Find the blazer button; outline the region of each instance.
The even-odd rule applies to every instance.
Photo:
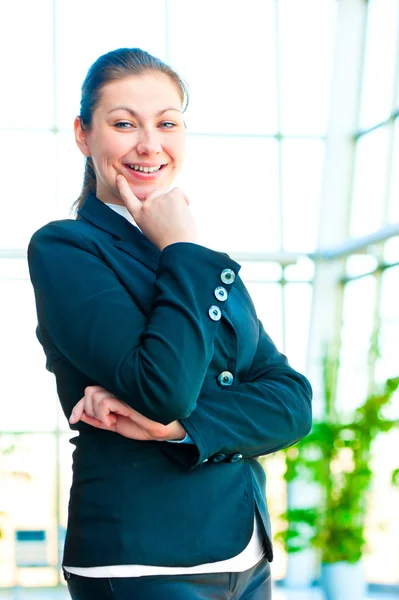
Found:
[[[210,460],[214,463],[223,462],[226,457],[226,455],[222,453],[218,453],[220,454],[215,454]]]
[[[218,376],[217,380],[219,385],[223,387],[230,386],[233,384],[234,378],[233,374],[231,372],[227,371],[222,371]]]
[[[208,313],[210,317],[213,321],[219,321],[221,318],[221,311],[219,307],[215,305],[212,305],[209,309]]]
[[[233,463],[240,461],[243,457],[242,454],[238,453],[231,455],[228,460],[228,462]]]
[[[216,298],[220,301],[224,301],[227,300],[228,294],[225,288],[221,286],[219,286],[214,290],[214,294]]]
[[[233,283],[236,277],[234,271],[230,269],[224,269],[221,273],[220,278],[223,283],[228,285]]]

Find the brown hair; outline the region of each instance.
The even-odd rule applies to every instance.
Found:
[[[81,91],[80,118],[82,129],[89,130],[91,125],[94,111],[99,101],[102,88],[108,83],[132,75],[140,75],[150,71],[161,72],[168,76],[176,85],[180,94],[183,106],[183,112],[188,106],[188,92],[187,85],[173,69],[159,59],[139,48],[121,48],[109,52],[99,57],[90,68],[83,83]],[[73,205],[72,210],[76,211],[82,206],[89,192],[96,193],[96,178],[92,157],[86,157],[83,184],[80,195]]]

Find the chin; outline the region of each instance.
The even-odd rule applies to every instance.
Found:
[[[160,190],[165,191],[165,187],[158,184],[159,185],[149,186],[143,190],[143,188],[135,189],[132,185],[131,188],[132,191],[135,195],[141,202],[145,201],[148,196],[153,192],[157,190]]]
[[[141,202],[145,201],[146,197],[150,194],[152,190],[147,191],[142,189],[138,190],[132,189],[132,191],[135,195]]]

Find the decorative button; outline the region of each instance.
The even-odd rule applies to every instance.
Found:
[[[215,454],[210,460],[214,463],[216,463],[224,461],[226,457],[226,455],[222,453],[218,453],[220,454]]]
[[[219,286],[214,290],[214,294],[216,298],[220,301],[224,301],[227,300],[228,294],[225,288],[221,286]]]
[[[219,321],[221,318],[221,311],[219,307],[215,305],[212,305],[209,309],[208,313],[211,319],[215,321]]]
[[[233,283],[236,277],[234,271],[230,269],[224,269],[221,273],[220,278],[223,283],[228,285]]]
[[[234,377],[232,373],[228,371],[223,371],[218,375],[217,380],[219,385],[223,387],[232,385],[234,380]]]
[[[233,463],[240,461],[243,457],[243,455],[239,453],[237,453],[232,455],[231,455],[228,460],[228,462]]]

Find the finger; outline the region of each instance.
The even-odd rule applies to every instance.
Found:
[[[85,402],[85,407],[84,409],[87,415],[91,417],[98,418],[96,413],[98,404],[104,398],[108,397],[113,395],[105,389],[100,386],[88,386],[85,390],[85,394],[84,398]]]
[[[181,188],[177,187],[171,189],[170,192],[175,198],[185,199],[184,200],[187,206],[190,206],[190,200],[188,196]]]
[[[178,187],[174,187],[172,191],[178,196],[179,196],[183,197],[188,207],[191,203],[189,196],[180,188]]]
[[[105,425],[99,420],[95,418],[91,417],[84,412],[81,417],[81,421],[89,425],[99,429],[106,430],[113,430],[111,429],[115,426],[114,422],[113,425],[109,426]]]
[[[81,418],[82,415],[84,411],[84,396],[74,407],[70,416],[69,421],[71,424],[78,422]]]
[[[114,430],[113,431],[125,437],[132,439],[143,441],[155,440],[150,433],[143,429],[135,423],[128,418],[118,415]]]
[[[138,425],[144,429],[148,431],[152,431],[153,429],[157,429],[162,425],[154,420],[152,420],[133,409],[132,408],[128,416],[133,421]]]
[[[99,408],[106,399],[110,399],[114,396],[112,394],[103,388],[101,388],[100,391],[95,391],[91,396],[90,405],[88,402],[88,405],[91,410],[92,411],[88,412],[89,416],[96,418],[100,418],[99,415]]]
[[[127,407],[121,402],[118,399],[107,397],[100,401],[95,410],[95,417],[100,420],[106,425],[110,425],[115,423],[116,418],[116,414],[124,415],[125,416],[129,416],[131,410]]]
[[[112,412],[118,412],[117,409],[120,403],[122,409],[125,405],[112,394],[106,390],[104,390],[99,392],[95,392],[92,396],[92,404],[93,414],[90,414],[90,416],[103,420],[104,423],[107,422],[107,416]]]
[[[101,422],[107,427],[114,425],[115,425],[116,421],[116,414],[112,412],[111,412],[106,408],[105,408],[100,411],[101,410],[97,410],[97,412],[94,418],[100,421]]]
[[[84,403],[84,410],[87,415],[91,417],[95,417],[96,416],[94,412],[93,401],[93,397],[97,392],[90,390],[85,390]]]
[[[121,173],[116,176],[116,184],[122,200],[134,218],[141,209],[141,203],[138,199],[133,193],[126,179]]]
[[[94,385],[92,386],[87,386],[85,389],[85,394],[93,393],[97,391],[107,391],[106,389],[98,385]]]
[[[146,196],[146,202],[159,196],[165,195],[166,194],[166,190],[164,189],[156,189],[154,190]]]

